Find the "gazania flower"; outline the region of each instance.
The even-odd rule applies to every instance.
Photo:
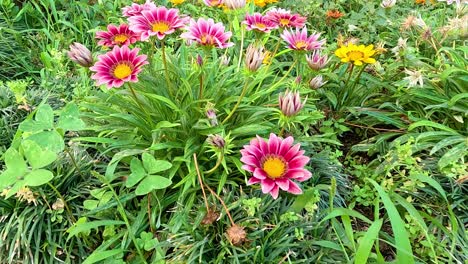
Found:
[[[225,28],[222,23],[214,23],[213,19],[206,20],[203,18],[199,18],[198,21],[192,19],[189,26],[186,28],[188,31],[181,34],[181,37],[186,39],[195,41],[204,46],[220,48],[225,48],[230,47],[234,45],[234,43],[228,41],[232,34],[231,32],[224,32]]]
[[[272,31],[270,30],[278,28],[278,25],[272,21],[263,16],[259,13],[255,13],[252,15],[247,14],[244,21],[242,23],[246,25],[247,25],[247,30],[254,30],[266,33]]]
[[[151,0],[147,0],[144,4],[139,4],[133,3],[131,4],[133,5],[122,8],[122,13],[124,17],[130,17],[140,15],[144,11],[145,11],[157,8],[156,7],[156,6]]]
[[[325,43],[325,39],[319,40],[320,33],[312,34],[311,36],[307,36],[307,29],[308,28],[304,27],[301,32],[297,27],[295,31],[284,30],[281,36],[288,44],[288,48],[295,50],[309,51],[313,49],[320,49],[323,44]]]
[[[247,49],[246,52],[245,60],[246,66],[249,71],[254,72],[258,70],[262,64],[265,57],[265,52],[263,47],[261,46],[256,46],[252,44],[250,44]]]
[[[287,91],[283,94],[280,94],[278,99],[279,103],[279,108],[284,115],[288,117],[294,116],[296,114],[303,108],[307,100],[307,97],[302,103],[299,92],[295,92]]]
[[[393,7],[396,3],[396,0],[384,0],[382,1],[380,6],[384,8],[389,8]]]
[[[326,13],[327,19],[338,19],[340,18],[345,15],[338,10],[328,10]]]
[[[227,8],[232,10],[244,8],[246,4],[246,0],[224,0],[223,3]]]
[[[183,3],[184,2],[186,1],[184,0],[170,0],[170,2],[174,5],[178,5]]]
[[[423,75],[421,71],[414,70],[414,71],[406,69],[404,71],[408,76],[403,79],[408,82],[408,86],[410,87],[414,87],[418,85],[418,83],[420,87],[423,87],[424,84]]]
[[[371,57],[375,54],[374,45],[363,46],[365,45],[357,45],[350,43],[346,46],[342,46],[335,51],[335,55],[340,58],[342,62],[350,62],[355,64],[353,65],[359,66],[365,63],[372,64],[377,61]]]
[[[267,19],[270,20],[282,28],[297,27],[301,28],[304,26],[307,19],[304,17],[298,14],[291,14],[289,10],[272,8],[274,9],[269,10],[266,14]]]
[[[205,5],[213,7],[217,7],[222,5],[223,4],[223,0],[204,0],[202,1],[206,4]]]
[[[126,82],[138,82],[137,75],[142,70],[141,67],[146,64],[148,64],[146,55],[137,55],[140,49],[136,48],[130,50],[127,46],[114,46],[113,50],[106,53],[106,54],[98,56],[98,60],[94,66],[89,69],[96,73],[92,75],[92,79],[97,80],[97,85],[106,84],[109,89],[113,87],[120,87]]]
[[[248,0],[249,3],[253,2],[255,6],[261,7],[265,7],[267,4],[276,3],[279,1],[277,0]]]
[[[89,67],[93,64],[93,60],[92,56],[91,51],[82,44],[77,42],[76,42],[71,45],[70,44],[70,49],[67,54],[70,59],[74,62],[84,67]]]
[[[315,50],[310,56],[308,55],[306,55],[306,59],[309,67],[313,70],[317,71],[323,68],[328,64],[329,60],[327,55],[326,54],[322,56],[320,51],[319,50]]]
[[[424,5],[426,2],[426,0],[415,0],[415,3],[418,4]]]
[[[311,160],[303,155],[304,151],[300,150],[300,144],[293,145],[294,137],[289,137],[282,139],[272,133],[267,143],[263,138],[259,137],[251,140],[249,145],[245,145],[243,149],[240,151],[242,155],[241,160],[244,164],[242,167],[243,169],[253,173],[252,178],[249,178],[248,185],[260,183],[262,188],[262,193],[269,193],[275,200],[279,194],[279,189],[297,195],[302,193],[301,189],[293,180],[302,182],[310,178],[313,175],[303,167]]]
[[[139,35],[130,30],[127,24],[122,24],[118,26],[111,24],[107,26],[107,31],[99,31],[95,34],[97,39],[102,39],[98,43],[98,45],[112,47],[115,45],[129,45],[135,43],[139,39]]]
[[[140,16],[134,16],[129,18],[130,28],[133,31],[141,35],[141,41],[147,40],[151,36],[155,35],[161,40],[167,35],[173,33],[176,29],[184,27],[187,21],[188,17],[181,18],[178,14],[178,10],[173,8],[169,9],[163,6],[147,11],[143,11]]]

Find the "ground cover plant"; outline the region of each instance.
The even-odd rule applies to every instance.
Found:
[[[465,263],[467,254],[468,104],[467,48],[468,3],[464,1],[319,1],[236,0],[104,1],[0,0],[0,77],[0,263]]]

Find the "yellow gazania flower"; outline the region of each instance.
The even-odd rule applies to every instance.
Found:
[[[186,1],[184,0],[170,0],[171,3],[175,5],[178,5],[183,3],[184,2]]]
[[[342,46],[335,51],[335,55],[340,58],[342,62],[350,62],[355,64],[353,65],[359,66],[365,63],[372,64],[376,62],[375,58],[371,58],[376,52],[372,44],[367,46],[361,45],[357,45],[350,43],[346,46]]]
[[[415,0],[415,3],[418,4],[425,4],[426,2],[426,0]]]
[[[277,0],[248,0],[248,2],[252,2],[257,6],[261,7],[265,7],[267,4],[276,3],[279,1]]]
[[[262,62],[262,64],[268,65],[271,64],[272,60],[272,52],[271,52],[267,50],[265,52],[265,56]]]

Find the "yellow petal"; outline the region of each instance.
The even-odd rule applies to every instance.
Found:
[[[373,58],[365,58],[364,61],[366,63],[372,64],[376,62],[377,61]]]
[[[354,60],[354,64],[357,66],[361,66],[363,64],[360,60],[356,60],[355,62]]]

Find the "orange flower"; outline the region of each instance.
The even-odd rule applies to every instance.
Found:
[[[337,19],[345,15],[338,10],[328,10],[326,13],[327,19],[333,18],[331,19]]]
[[[426,0],[415,0],[416,5],[417,4],[420,4],[424,5],[426,2]]]

